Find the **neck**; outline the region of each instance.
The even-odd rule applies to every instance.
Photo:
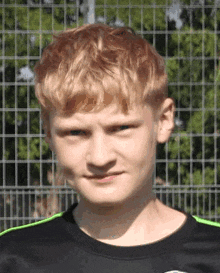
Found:
[[[163,210],[166,206],[156,199],[155,194],[151,193],[140,200],[134,199],[123,206],[123,205],[111,207],[97,207],[86,204],[82,198],[74,211],[74,218],[81,230],[91,237],[103,242],[111,242],[112,244],[116,244],[116,240],[120,241],[131,238],[137,243],[139,237],[143,238],[143,234],[141,235],[142,231],[143,231],[145,238],[147,234],[151,234],[155,230],[155,226],[160,226],[164,222],[167,215]]]

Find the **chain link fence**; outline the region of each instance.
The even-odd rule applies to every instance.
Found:
[[[0,9],[1,20],[0,41],[1,56],[0,63],[0,90],[1,94],[0,125],[1,150],[0,171],[1,182],[0,187],[0,232],[11,227],[26,224],[43,219],[68,208],[78,197],[68,184],[59,177],[56,166],[57,162],[55,157],[45,142],[40,117],[40,109],[34,94],[33,67],[41,55],[43,49],[51,40],[52,32],[75,27],[87,23],[95,23],[100,22],[117,26],[130,26],[152,44],[164,58],[166,62],[169,81],[169,96],[174,98],[176,105],[175,130],[169,142],[158,146],[153,188],[159,198],[166,204],[173,207],[177,206],[194,215],[220,222],[219,192],[220,158],[219,146],[220,102],[220,75],[219,71],[220,31],[220,1],[202,1],[184,0],[180,1],[120,0],[1,0]]]

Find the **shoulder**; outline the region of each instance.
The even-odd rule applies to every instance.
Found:
[[[69,233],[65,231],[67,225],[67,221],[63,217],[63,211],[50,217],[46,219],[33,223],[8,229],[0,234],[0,272],[23,272],[21,273],[32,272],[31,267],[36,268],[40,266],[49,262],[55,264],[57,259],[65,252],[66,246],[64,243]],[[61,251],[59,246],[62,246],[65,245]],[[39,272],[39,270],[34,270],[34,272]]]
[[[0,233],[0,246],[2,250],[5,246],[9,247],[12,242],[14,246],[16,244],[23,243],[27,242],[36,241],[40,239],[38,238],[44,238],[52,236],[53,232],[57,230],[61,224],[63,212],[54,215],[53,216],[43,220],[28,224],[8,229]]]
[[[197,216],[192,216],[196,222],[195,228],[194,229],[192,242],[201,249],[205,250],[206,249],[211,251],[218,250],[218,254],[220,254],[220,247],[219,249],[220,243],[220,223],[209,220],[204,219]]]
[[[213,221],[204,219],[197,216],[194,216],[193,214],[193,218],[198,222],[196,223],[203,224],[201,225],[205,228],[214,227],[220,228],[220,223]]]
[[[210,235],[214,235],[219,237],[220,235],[220,223],[213,221],[204,219],[197,216],[192,215],[192,216],[195,220],[197,224],[197,229],[196,231],[203,234],[208,232]]]

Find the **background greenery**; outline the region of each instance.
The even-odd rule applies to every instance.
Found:
[[[220,113],[214,109],[220,108],[220,70],[218,53],[220,49],[220,40],[219,36],[220,24],[220,8],[213,6],[213,1],[205,1],[201,6],[199,1],[194,1],[197,5],[192,7],[189,0],[182,0],[181,14],[182,26],[179,30],[175,22],[167,17],[165,8],[158,6],[164,4],[164,0],[119,0],[96,0],[96,18],[106,18],[105,23],[114,25],[118,19],[127,26],[131,26],[136,32],[144,31],[143,37],[153,44],[161,55],[165,56],[169,81],[169,96],[174,98],[177,108],[176,117],[184,123],[180,127],[177,122],[175,130],[168,144],[158,145],[156,176],[165,181],[169,180],[169,185],[163,188],[167,192],[164,201],[170,205],[180,207],[193,214],[205,216],[216,221],[214,215],[219,214],[217,188],[219,183],[220,167],[219,163],[220,151],[219,129]],[[34,66],[40,55],[42,50],[51,40],[51,34],[53,30],[58,31],[68,28],[73,28],[84,23],[82,5],[84,1],[80,1],[80,9],[72,6],[64,7],[64,0],[42,1],[37,0],[33,1],[17,0],[15,5],[15,0],[7,0],[7,5],[3,5],[0,9],[0,52],[2,57],[0,61],[0,79],[2,83],[0,87],[0,101],[1,105],[0,120],[1,143],[0,158],[6,161],[6,186],[14,186],[16,181],[18,187],[32,185],[43,176],[42,185],[50,186],[46,173],[51,164],[41,164],[39,160],[52,159],[52,154],[44,140],[39,134],[43,133],[41,128],[39,111],[35,110],[39,107],[34,92],[33,79],[28,80],[20,77],[21,69],[27,66],[33,71]],[[23,163],[18,163],[18,169],[11,160],[24,160]],[[3,160],[0,169],[0,177],[3,177]],[[103,5],[112,5],[104,10]],[[140,5],[149,5],[142,9]],[[28,171],[31,175],[28,183]],[[166,1],[169,6],[173,1]],[[73,4],[73,1],[65,1],[67,3]],[[171,159],[172,163],[163,159]],[[150,5],[156,3],[156,8]],[[176,194],[171,189],[177,189]],[[136,7],[129,8],[129,4]]]

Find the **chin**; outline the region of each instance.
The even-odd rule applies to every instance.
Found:
[[[87,196],[89,197],[84,196],[80,196],[80,199],[83,199],[86,203],[90,203],[91,205],[103,207],[113,207],[122,205],[128,202],[129,202],[129,196],[124,196],[126,195],[120,196],[115,196],[115,194],[111,194],[110,196],[103,196],[102,198],[99,196]]]

